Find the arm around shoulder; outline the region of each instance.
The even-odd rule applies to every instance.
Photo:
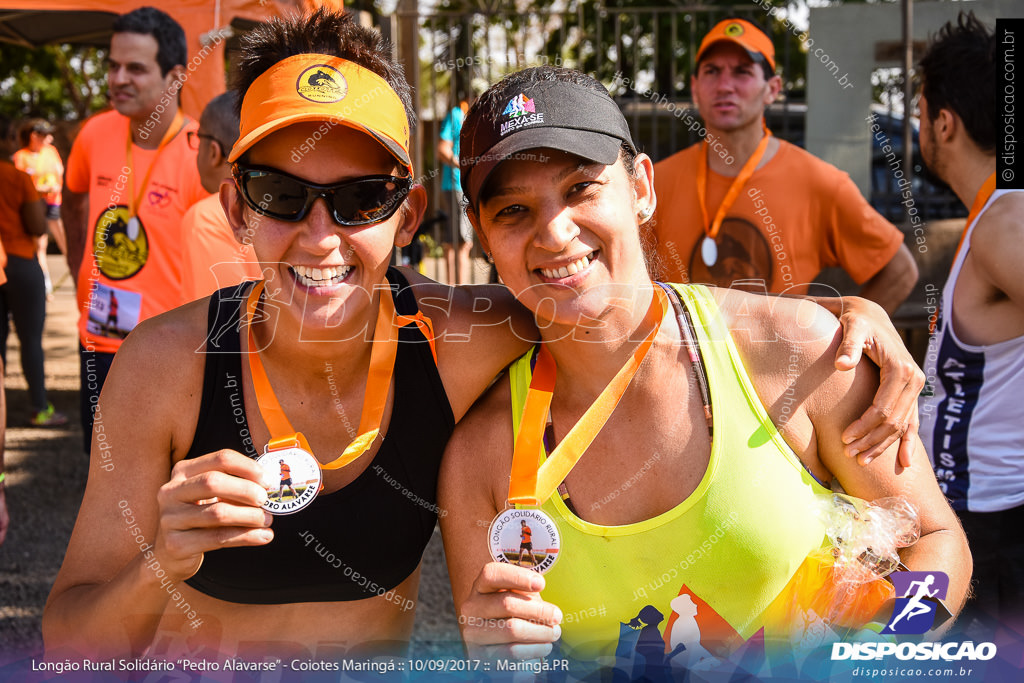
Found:
[[[538,336],[532,315],[502,285],[478,285],[451,287],[434,282],[415,272],[402,269],[412,286],[422,313],[431,318],[436,338],[438,368],[456,420],[460,419],[500,372],[503,368],[528,349]]]
[[[892,444],[867,465],[861,465],[844,453],[841,435],[846,425],[866,409],[878,388],[878,372],[868,361],[862,361],[853,372],[837,372],[832,362],[841,341],[835,322],[822,322],[820,332],[810,336],[802,360],[802,371],[807,380],[806,413],[813,429],[810,452],[812,461],[818,463],[839,482],[846,493],[869,501],[897,495],[913,504],[919,515],[921,535],[917,543],[900,551],[901,561],[912,570],[945,572],[950,580],[947,603],[954,616],[961,609],[967,595],[972,568],[972,561],[966,538],[954,513],[939,488],[923,446],[918,438],[909,466],[904,466],[897,458],[898,444]],[[833,336],[829,340],[825,336],[830,329]]]
[[[918,509],[922,536],[916,544],[900,552],[903,562],[912,569],[944,571],[950,578],[948,603],[954,615],[960,610],[967,593],[972,567],[970,552],[957,518],[940,491],[922,445],[918,441],[909,467],[897,462],[898,444],[893,443],[865,466],[844,453],[841,435],[846,425],[867,408],[879,384],[876,368],[864,359],[853,371],[836,371],[833,361],[842,341],[837,320],[809,301],[778,299],[773,304],[765,303],[760,314],[753,317],[752,333],[733,333],[757,391],[783,436],[803,462],[818,479],[827,482],[834,477],[848,494],[870,501],[889,496],[903,496]],[[783,395],[791,409],[784,417],[775,407]],[[786,357],[797,367],[787,366]]]

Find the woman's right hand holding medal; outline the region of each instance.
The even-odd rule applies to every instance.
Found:
[[[224,547],[257,546],[269,543],[273,538],[273,532],[269,527],[273,516],[261,507],[268,495],[264,483],[266,475],[264,469],[254,460],[233,450],[222,450],[193,459],[181,460],[173,467],[170,480],[158,491],[159,523],[154,549],[164,567],[183,581],[198,572],[205,552]]]
[[[544,586],[544,577],[533,570],[507,563],[491,562],[482,567],[462,608],[459,618],[463,636],[472,656],[501,657],[519,659],[537,659],[547,656],[551,651],[553,642],[560,638],[562,614],[557,606],[542,599],[540,592]]]

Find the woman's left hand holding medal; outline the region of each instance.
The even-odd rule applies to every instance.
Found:
[[[557,606],[542,599],[540,593],[544,586],[544,577],[532,570],[506,563],[490,562],[482,567],[462,608],[459,618],[464,640],[469,648],[470,656],[524,659],[538,659],[551,653],[552,643],[560,638],[562,614]]]
[[[190,578],[199,569],[205,552],[225,547],[265,545],[273,539],[273,532],[269,527],[273,517],[261,507],[267,500],[267,492],[264,487],[265,471],[256,461],[232,450],[221,450],[198,458],[179,461],[172,470],[170,480],[158,491],[159,523],[154,548],[164,568],[178,580]]]

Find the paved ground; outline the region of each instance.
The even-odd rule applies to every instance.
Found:
[[[5,457],[7,498],[12,523],[5,543],[0,548],[0,664],[36,654],[42,650],[40,623],[43,605],[61,563],[87,479],[87,460],[81,450],[81,430],[77,422],[79,374],[74,294],[69,281],[65,278],[49,305],[44,342],[48,391],[55,406],[71,418],[68,427],[46,430],[21,426],[29,420],[27,389],[21,370],[17,339],[12,330],[9,341],[6,387],[8,408]],[[413,652],[428,653],[441,645],[451,646],[458,634],[439,534],[436,530],[425,557],[412,647]],[[67,270],[58,257],[50,257],[51,274],[57,282]]]

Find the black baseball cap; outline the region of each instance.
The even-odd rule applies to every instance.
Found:
[[[480,193],[490,175],[501,162],[520,152],[538,148],[548,148],[568,152],[593,162],[609,165],[617,160],[623,142],[636,151],[628,126],[619,108],[608,94],[596,91],[580,84],[556,80],[505,82],[492,86],[499,91],[485,93],[481,100],[505,103],[496,116],[484,110],[480,101],[464,123],[460,139],[460,165],[462,190],[472,207],[477,207]]]

